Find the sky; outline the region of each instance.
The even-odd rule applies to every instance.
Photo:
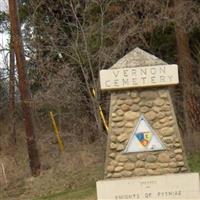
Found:
[[[9,38],[7,33],[0,33],[0,50],[6,48],[7,46],[7,42]],[[8,9],[7,0],[0,0],[0,11],[7,11]],[[0,51],[0,66],[1,68],[5,65],[4,60],[5,57],[7,53],[6,51]]]
[[[0,0],[0,8],[1,12],[3,9],[4,11],[7,10],[8,6],[7,4],[7,0]]]

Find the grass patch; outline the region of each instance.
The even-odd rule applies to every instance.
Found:
[[[95,200],[96,198],[96,188],[94,183],[92,183],[92,184],[78,189],[74,189],[72,190],[68,189],[60,193],[58,193],[48,196],[37,199],[34,200]]]
[[[188,156],[188,160],[189,166],[192,172],[200,172],[200,152],[198,153],[192,154]]]

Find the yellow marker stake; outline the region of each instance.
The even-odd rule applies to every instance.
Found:
[[[105,128],[107,132],[107,134],[109,129],[104,116],[101,106],[99,104],[99,110],[100,116],[104,125]],[[92,94],[93,92],[94,97],[96,97],[96,93],[94,89],[92,89]]]
[[[54,132],[56,136],[61,152],[62,151],[64,150],[64,146],[59,133],[57,126],[55,121],[54,116],[52,112],[50,112],[50,116],[52,121],[53,129],[54,127]]]
[[[108,126],[105,119],[101,106],[99,106],[99,109],[100,115],[102,119],[104,126],[106,129],[106,130],[108,134],[108,129],[109,131]]]

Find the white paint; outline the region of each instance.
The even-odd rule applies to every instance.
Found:
[[[172,65],[165,65],[145,66],[141,67],[123,68],[119,69],[101,70],[100,73],[100,85],[102,90],[109,90],[116,89],[129,88],[146,87],[155,86],[174,85],[179,83],[178,72],[178,66],[174,64]]]
[[[127,146],[124,152],[125,153],[137,152],[152,151],[164,150],[165,148],[164,144],[161,142],[158,136],[151,126],[149,124],[143,115],[142,115],[139,120],[137,124],[133,133],[130,138]],[[145,141],[145,137],[143,141],[147,143],[147,145],[143,146],[140,140],[139,140],[137,135],[145,135],[146,132],[148,137],[148,135],[149,134],[151,136],[146,139]]]
[[[152,200],[157,199],[157,200],[166,199],[170,200],[179,199],[183,200],[196,199],[200,200],[200,196],[199,173],[187,173],[185,174],[174,174],[158,176],[144,177],[140,177],[124,179],[105,180],[97,182],[97,194],[98,200],[123,200],[148,199]]]

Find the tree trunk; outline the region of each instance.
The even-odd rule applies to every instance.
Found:
[[[11,142],[12,144],[16,144],[16,137],[15,120],[15,56],[14,52],[12,36],[11,35],[10,44],[10,61],[9,78],[9,110],[11,126]]]
[[[184,114],[187,137],[190,137],[190,133],[191,133],[199,129],[200,123],[200,110],[193,86],[194,85],[193,78],[193,65],[194,65],[190,50],[189,43],[189,41],[187,33],[185,32],[183,22],[177,22],[175,28],[176,39],[177,45],[177,58],[180,69],[181,81],[181,85],[183,92],[183,109],[185,109]],[[178,16],[179,12],[176,12],[176,8],[177,7],[184,1],[180,0],[174,0],[175,11],[175,15]],[[179,11],[181,9],[177,9]]]
[[[28,153],[30,162],[30,166],[32,173],[32,175],[36,176],[39,175],[40,171],[40,162],[37,148],[35,138],[32,119],[31,115],[30,100],[31,100],[30,95],[28,88],[28,86],[25,69],[25,59],[22,40],[20,25],[18,10],[16,0],[9,0],[9,11],[11,26],[11,30],[13,41],[14,48],[17,62],[17,66],[19,81],[19,87],[21,98],[22,107],[26,132],[26,138],[28,149]]]

